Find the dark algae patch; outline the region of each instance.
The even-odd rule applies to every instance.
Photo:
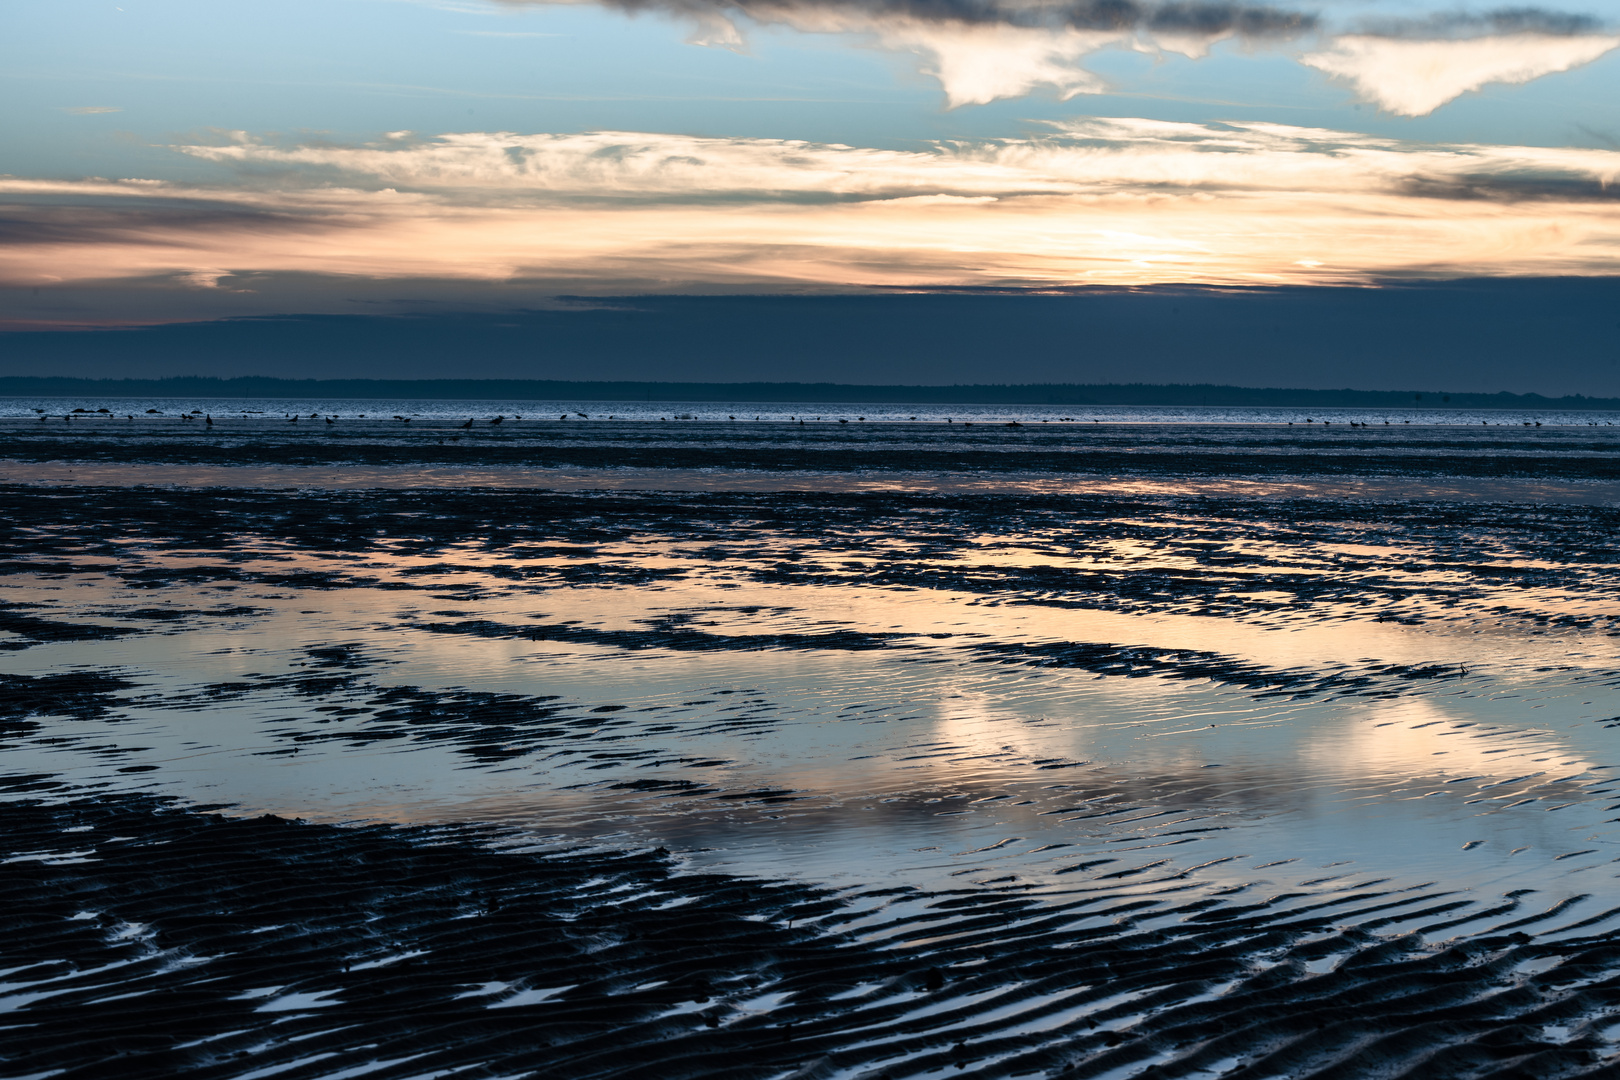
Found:
[[[484,828],[341,827],[190,811],[156,797],[107,797],[7,803],[0,882],[0,959],[7,969],[0,1049],[9,1074],[98,1077],[431,1076],[657,1077],[827,1075],[910,1077],[964,1070],[975,1076],[1205,1076],[1569,1077],[1610,1075],[1604,1030],[1620,1000],[1619,951],[1606,934],[1583,936],[1556,898],[1522,889],[1485,908],[1435,888],[1393,889],[1372,884],[1219,899],[1192,894],[1186,873],[1092,867],[1057,889],[829,892],[812,886],[682,871],[667,853],[503,852],[509,834]],[[1447,930],[1467,920],[1477,931],[1447,942]]]

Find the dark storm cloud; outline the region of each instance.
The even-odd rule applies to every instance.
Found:
[[[1541,202],[1575,203],[1580,202],[1611,203],[1620,202],[1620,186],[1587,177],[1547,175],[1500,176],[1502,175],[1418,176],[1407,178],[1391,189],[1398,194],[1412,197],[1504,203]]]
[[[1213,38],[1231,35],[1254,39],[1285,39],[1324,29],[1345,30],[1315,12],[1282,6],[1195,0],[1149,3],[1138,0],[778,0],[599,0],[601,6],[631,14],[654,12],[703,22],[741,17],[757,23],[784,23],[808,26],[831,19],[858,21],[904,20],[927,23],[1066,28],[1095,31],[1138,32]],[[1614,21],[1587,13],[1532,6],[1516,6],[1477,11],[1462,9],[1420,17],[1363,20],[1353,27],[1358,32],[1396,38],[1435,39],[1526,33],[1574,36],[1604,32]],[[518,5],[535,0],[507,0]]]
[[[739,16],[761,23],[812,24],[828,17],[877,21],[900,19],[921,22],[1068,28],[1103,31],[1131,31],[1212,37],[1234,34],[1254,38],[1288,38],[1317,28],[1317,17],[1311,14],[1271,6],[1189,0],[1158,4],[1141,3],[1136,0],[1062,0],[1040,3],[1022,3],[1003,0],[603,0],[603,6],[629,13],[654,12],[697,20],[728,19]]]
[[[243,230],[300,232],[311,228],[311,215],[272,211],[228,203],[182,200],[156,205],[117,205],[121,200],[109,199],[104,206],[19,202],[0,204],[0,245],[83,244],[110,243],[169,243],[174,234],[202,234]]]
[[[1434,14],[1423,18],[1369,20],[1357,26],[1360,32],[1382,37],[1424,40],[1463,38],[1515,34],[1538,34],[1556,36],[1577,36],[1602,33],[1614,24],[1590,14],[1569,12],[1537,7],[1512,7],[1480,12],[1460,11]]]

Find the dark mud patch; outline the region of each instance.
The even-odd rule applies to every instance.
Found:
[[[1571,921],[1570,906],[1522,889],[1492,901],[1374,883],[1276,892],[1262,898],[1216,895],[1162,862],[1078,871],[1062,889],[980,888],[925,894],[901,888],[838,896],[807,885],[682,873],[668,854],[526,853],[490,847],[517,838],[482,830],[323,826],[186,811],[156,798],[11,801],[0,843],[0,961],[9,969],[0,1047],[11,1072],[121,1078],[369,1075],[392,1080],[452,1073],[580,1078],[823,1075],[902,1078],[932,1074],[1195,1077],[1235,1066],[1257,1075],[1442,1078],[1609,1076],[1615,1049],[1602,1033],[1620,1002],[1620,951],[1601,927],[1614,913]]]
[[[135,683],[101,672],[85,671],[31,677],[24,675],[0,674],[0,737],[16,737],[33,733],[40,727],[33,717],[61,717],[78,720],[100,719],[122,703],[116,695],[121,691],[133,688]]]
[[[819,633],[733,634],[713,634],[679,626],[642,630],[605,630],[569,624],[511,625],[488,620],[465,620],[457,622],[412,623],[412,628],[440,634],[464,634],[479,637],[597,645],[629,650],[656,648],[680,651],[838,650],[863,651],[886,648],[919,635],[901,632],[885,633],[839,630]]]
[[[244,618],[265,614],[268,609],[239,605],[228,605],[214,608],[191,609],[167,607],[151,607],[117,611],[117,616],[121,618],[153,622],[176,623],[196,618]]]
[[[1460,665],[1412,665],[1376,664],[1333,672],[1270,668],[1209,651],[1093,643],[1060,642],[1056,643],[992,643],[970,646],[980,661],[1053,668],[1076,668],[1104,675],[1137,678],[1151,676],[1190,680],[1204,679],[1256,691],[1257,699],[1278,696],[1305,698],[1326,694],[1392,697],[1405,691],[1396,680],[1408,682],[1467,678],[1468,670]]]
[[[17,640],[0,641],[0,650],[19,650],[41,643],[109,640],[139,632],[135,629],[52,619],[24,613],[21,609],[37,605],[0,604],[0,632],[15,635]]]
[[[290,698],[319,702],[295,723],[268,726],[265,734],[287,745],[274,753],[288,753],[301,746],[331,744],[354,749],[392,742],[445,747],[470,758],[472,764],[491,766],[540,755],[553,767],[576,766],[587,770],[616,768],[625,765],[711,767],[731,762],[685,754],[669,745],[673,738],[698,733],[757,730],[775,723],[782,706],[758,699],[698,715],[688,708],[605,706],[565,701],[554,695],[526,695],[455,688],[434,689],[405,685],[379,685],[363,677],[366,662],[343,649],[309,651],[332,654],[310,674],[257,676],[199,687],[192,693],[169,693],[160,701],[142,701],[145,706],[187,710],[198,705],[263,696],[271,700]]]

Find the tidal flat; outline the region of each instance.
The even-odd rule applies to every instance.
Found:
[[[1551,423],[1113,424],[999,416],[994,423],[642,421],[305,420],[166,417],[0,420],[0,1055],[7,1077],[761,1077],[1553,1077],[1614,1075],[1620,1057],[1620,751],[1620,428]]]

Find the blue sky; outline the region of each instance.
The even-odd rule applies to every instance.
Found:
[[[681,0],[556,4],[458,0],[16,0],[0,43],[5,99],[0,191],[11,226],[0,252],[0,319],[17,326],[106,325],[290,311],[346,312],[356,304],[532,306],[556,295],[692,292],[862,291],[878,288],[1365,284],[1413,278],[1613,275],[1620,249],[1620,5],[1540,7],[1327,0],[1313,4],[1064,0]]]
[[[364,140],[391,130],[573,132],[600,129],[796,139],[898,148],[933,139],[1004,137],[1026,133],[1039,121],[1090,115],[1190,121],[1259,120],[1422,140],[1602,147],[1620,139],[1620,50],[1574,69],[1517,85],[1490,84],[1422,117],[1394,116],[1358,99],[1353,89],[1297,62],[1298,46],[1221,42],[1203,59],[1105,47],[1083,61],[1109,88],[1062,101],[1048,88],[982,105],[947,108],[938,80],[920,74],[917,55],[873,46],[852,35],[807,34],[780,27],[749,27],[745,50],[691,45],[691,21],[655,11],[633,17],[595,6],[417,2],[410,0],[130,0],[21,0],[10,8],[0,49],[8,102],[4,111],[5,171],[14,174],[200,176],[195,162],[161,148],[217,128]],[[87,106],[120,110],[78,115],[62,111]]]

